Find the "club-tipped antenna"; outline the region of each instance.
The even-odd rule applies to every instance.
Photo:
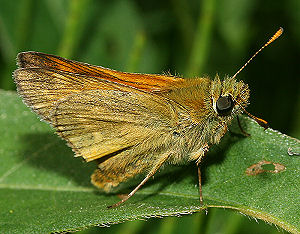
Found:
[[[259,53],[266,47],[278,38],[280,37],[283,32],[283,28],[281,26],[276,33],[259,49],[246,63],[231,77],[234,78],[248,65],[255,56]]]

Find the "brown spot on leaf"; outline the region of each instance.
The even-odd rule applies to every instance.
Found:
[[[247,175],[252,176],[263,173],[267,172],[272,173],[278,173],[285,170],[285,166],[281,164],[272,162],[270,161],[263,160],[259,162],[254,164],[247,168],[245,172],[246,172]]]

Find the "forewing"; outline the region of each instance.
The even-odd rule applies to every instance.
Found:
[[[139,94],[135,93],[110,90],[91,90],[73,94],[59,101],[52,113],[51,120],[59,135],[67,141],[77,156],[82,156],[88,161],[94,160],[110,154],[117,153],[145,142],[150,142],[153,137],[165,135],[166,137],[172,132],[172,128],[176,127],[177,117],[176,107],[167,100],[152,94]],[[152,144],[148,144],[150,150]]]
[[[103,90],[115,90],[139,93],[146,92],[164,92],[173,88],[175,84],[178,85],[183,81],[183,79],[170,76],[126,73],[120,72],[97,66],[87,64],[65,59],[57,56],[45,54],[37,52],[23,52],[18,55],[18,64],[20,68],[14,72],[14,77],[18,92],[22,96],[25,103],[29,106],[46,121],[51,122],[49,117],[50,113],[60,99],[67,97],[68,95],[88,90],[102,89]]]
[[[92,65],[71,60],[66,59],[58,56],[46,54],[38,52],[23,52],[18,55],[18,65],[22,68],[32,68],[34,67],[57,71],[62,71],[81,75],[86,76],[90,76],[100,78],[104,80],[126,85],[137,88],[143,90],[153,92],[161,92],[166,91],[175,86],[181,85],[184,81],[184,79],[168,75],[144,74],[131,73],[121,72],[99,66]]]

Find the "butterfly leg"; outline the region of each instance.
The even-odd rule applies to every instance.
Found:
[[[240,120],[238,116],[237,115],[237,119],[238,125],[241,131],[244,136],[248,137],[251,135],[248,133],[242,128]]]
[[[196,163],[198,170],[198,175],[199,191],[199,196],[200,204],[203,205],[202,187],[201,178],[201,160],[205,155],[208,151],[209,150],[209,146],[206,142],[205,144],[202,148],[201,146],[201,153],[199,155],[198,160],[197,158]]]
[[[136,188],[131,191],[127,196],[117,203],[110,206],[107,207],[109,208],[114,208],[120,205],[126,201],[136,193],[149,179],[150,178],[156,173],[159,169],[168,159],[171,154],[169,153],[161,157],[159,161],[158,162],[147,175]]]

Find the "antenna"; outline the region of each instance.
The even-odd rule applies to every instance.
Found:
[[[278,38],[280,37],[283,32],[283,28],[281,26],[276,33],[269,39],[267,43],[266,43],[252,56],[241,68],[231,77],[234,78],[249,64],[254,57],[266,47]]]

